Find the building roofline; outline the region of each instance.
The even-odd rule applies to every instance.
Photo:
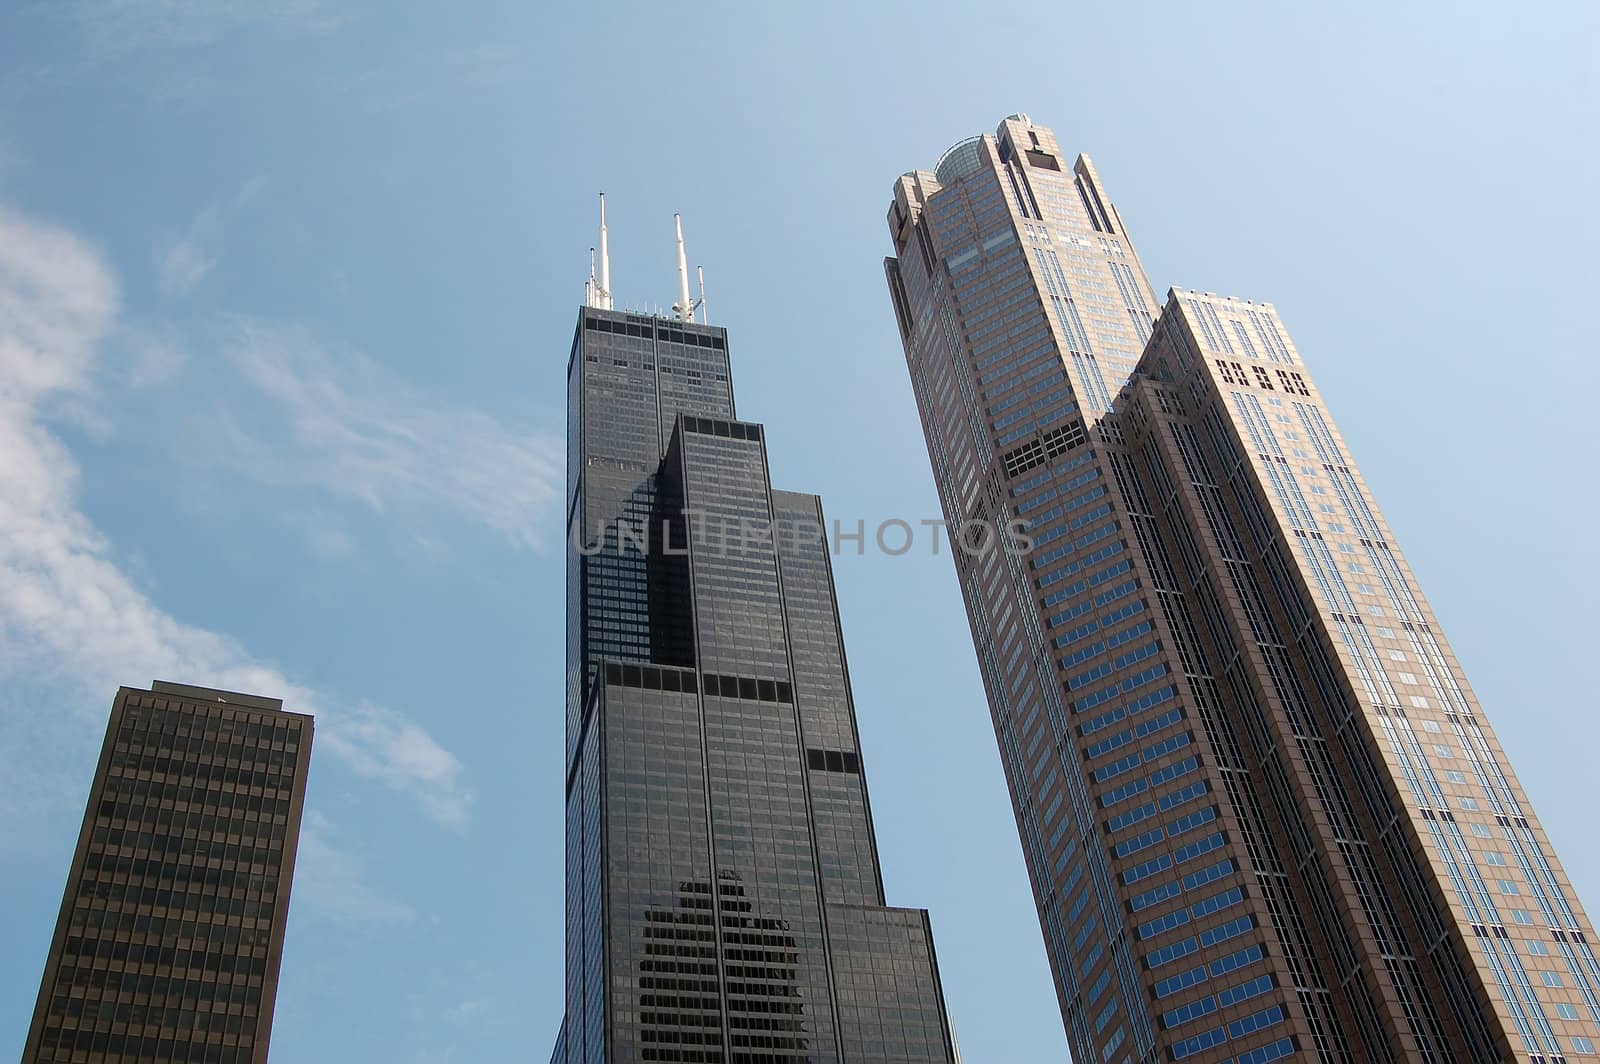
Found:
[[[150,693],[170,694],[205,701],[218,701],[247,708],[282,711],[283,699],[161,680],[153,680],[150,689]]]

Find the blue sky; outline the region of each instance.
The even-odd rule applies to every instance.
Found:
[[[116,685],[168,678],[275,694],[320,720],[274,1038],[274,1061],[543,1061],[559,1019],[563,372],[601,188],[610,204],[614,291],[629,306],[672,302],[672,211],[683,211],[691,261],[705,263],[712,320],[730,328],[741,415],[767,423],[776,485],[817,492],[843,521],[938,515],[881,270],[892,179],[1020,109],[1096,160],[1158,289],[1179,285],[1275,302],[1316,375],[1583,897],[1600,900],[1588,775],[1600,736],[1589,672],[1597,591],[1593,306],[1600,8],[1580,3],[1514,19],[1501,6],[959,5],[416,5],[281,0],[23,0],[0,16],[0,1051],[23,1040],[106,712]],[[890,902],[930,907],[950,1006],[969,1062],[1066,1059],[1066,1050],[950,561],[917,552],[836,559],[836,573]]]

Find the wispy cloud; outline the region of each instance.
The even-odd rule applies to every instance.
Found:
[[[460,1024],[477,1023],[490,1008],[490,1002],[485,999],[469,999],[461,1002],[447,1010],[446,1017],[451,1023]]]
[[[135,391],[142,391],[165,384],[173,379],[182,371],[189,359],[186,343],[176,331],[169,328],[124,326],[118,329],[118,345],[123,355],[113,368],[117,378],[115,382],[120,387]]]
[[[293,511],[284,515],[284,524],[302,539],[312,556],[323,561],[338,561],[349,557],[355,552],[356,542],[338,516],[321,509]]]
[[[319,729],[317,737],[323,748],[334,752],[358,775],[385,783],[395,789],[412,793],[435,819],[443,823],[460,824],[465,820],[469,798],[460,785],[461,764],[456,757],[437,743],[424,729],[391,710],[364,704],[352,710],[341,711],[331,727]]]
[[[562,440],[549,434],[516,432],[485,413],[453,404],[402,381],[363,353],[332,344],[300,327],[235,317],[226,324],[219,346],[253,399],[216,416],[206,449],[190,458],[269,485],[312,488],[386,514],[446,514],[484,526],[519,547],[539,544],[542,530],[558,518],[564,472]]]
[[[387,895],[373,885],[361,857],[337,839],[337,828],[325,817],[313,812],[306,816],[299,839],[293,888],[297,910],[343,923],[381,924],[410,923],[417,914],[407,905]]]
[[[231,215],[249,203],[266,184],[266,178],[258,177],[247,182],[231,200],[209,205],[201,210],[182,231],[168,235],[157,246],[154,256],[160,287],[169,296],[186,295],[204,280],[219,264],[226,222]]]
[[[358,774],[413,796],[439,822],[461,823],[469,804],[459,761],[418,726],[391,710],[370,706],[342,707],[257,660],[226,635],[182,623],[155,605],[114,562],[109,545],[76,504],[77,464],[44,420],[50,410],[77,400],[90,389],[97,347],[115,327],[119,299],[115,280],[96,251],[70,234],[0,208],[0,674],[27,675],[33,683],[72,693],[71,704],[99,708],[118,684],[164,678],[280,696],[292,707],[318,716],[318,744]],[[9,714],[22,711],[8,699],[0,707]],[[16,721],[6,720],[5,731],[17,731]]]
[[[214,208],[210,208],[199,215],[183,235],[165,238],[155,252],[155,262],[162,291],[170,295],[186,294],[199,284],[215,267],[218,261],[216,247],[221,235],[220,213]]]

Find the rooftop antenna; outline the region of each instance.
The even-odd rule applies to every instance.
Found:
[[[697,266],[698,281],[700,296],[698,302],[700,313],[700,322],[703,324],[708,324],[708,313],[706,309],[706,304],[704,274],[703,266]]]
[[[586,305],[600,309],[612,309],[612,300],[610,281],[607,226],[605,219],[605,202],[603,191],[599,194],[600,210],[599,251],[599,274],[597,279],[595,272],[594,248],[591,249],[591,271],[589,280],[586,286]]]
[[[691,300],[681,222],[681,215],[675,213],[675,219],[677,254],[677,275],[679,295],[678,302],[673,305],[672,309],[679,322],[692,323],[695,319],[694,315],[700,304]]]
[[[604,194],[602,191],[599,195],[600,207],[600,285],[599,294],[603,309],[612,309],[612,301],[608,245],[608,237],[605,216],[605,207]]]

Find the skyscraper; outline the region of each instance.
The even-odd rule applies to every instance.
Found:
[[[896,253],[885,268],[946,521],[1028,521],[1032,553],[954,552],[1070,1045],[1077,1061],[1475,1061],[1556,1061],[1593,1053],[1600,1042],[1600,981],[1591,926],[1416,583],[1273,307],[1177,290],[1160,313],[1131,241],[1089,158],[1066,159],[1050,130],[1018,114],[897,181],[888,219]]]
[[[103,1060],[264,1064],[267,1054],[312,737],[312,717],[282,711],[281,700],[158,681],[147,691],[124,687],[116,694],[23,1055],[24,1064]]]
[[[726,330],[695,321],[679,235],[679,300],[670,319],[613,310],[603,214],[600,265],[578,319],[568,367],[568,622],[566,748],[566,1014],[553,1059],[571,1064],[949,1061],[954,1056],[926,912],[885,906],[819,499],[770,488],[764,429],[736,416]]]

